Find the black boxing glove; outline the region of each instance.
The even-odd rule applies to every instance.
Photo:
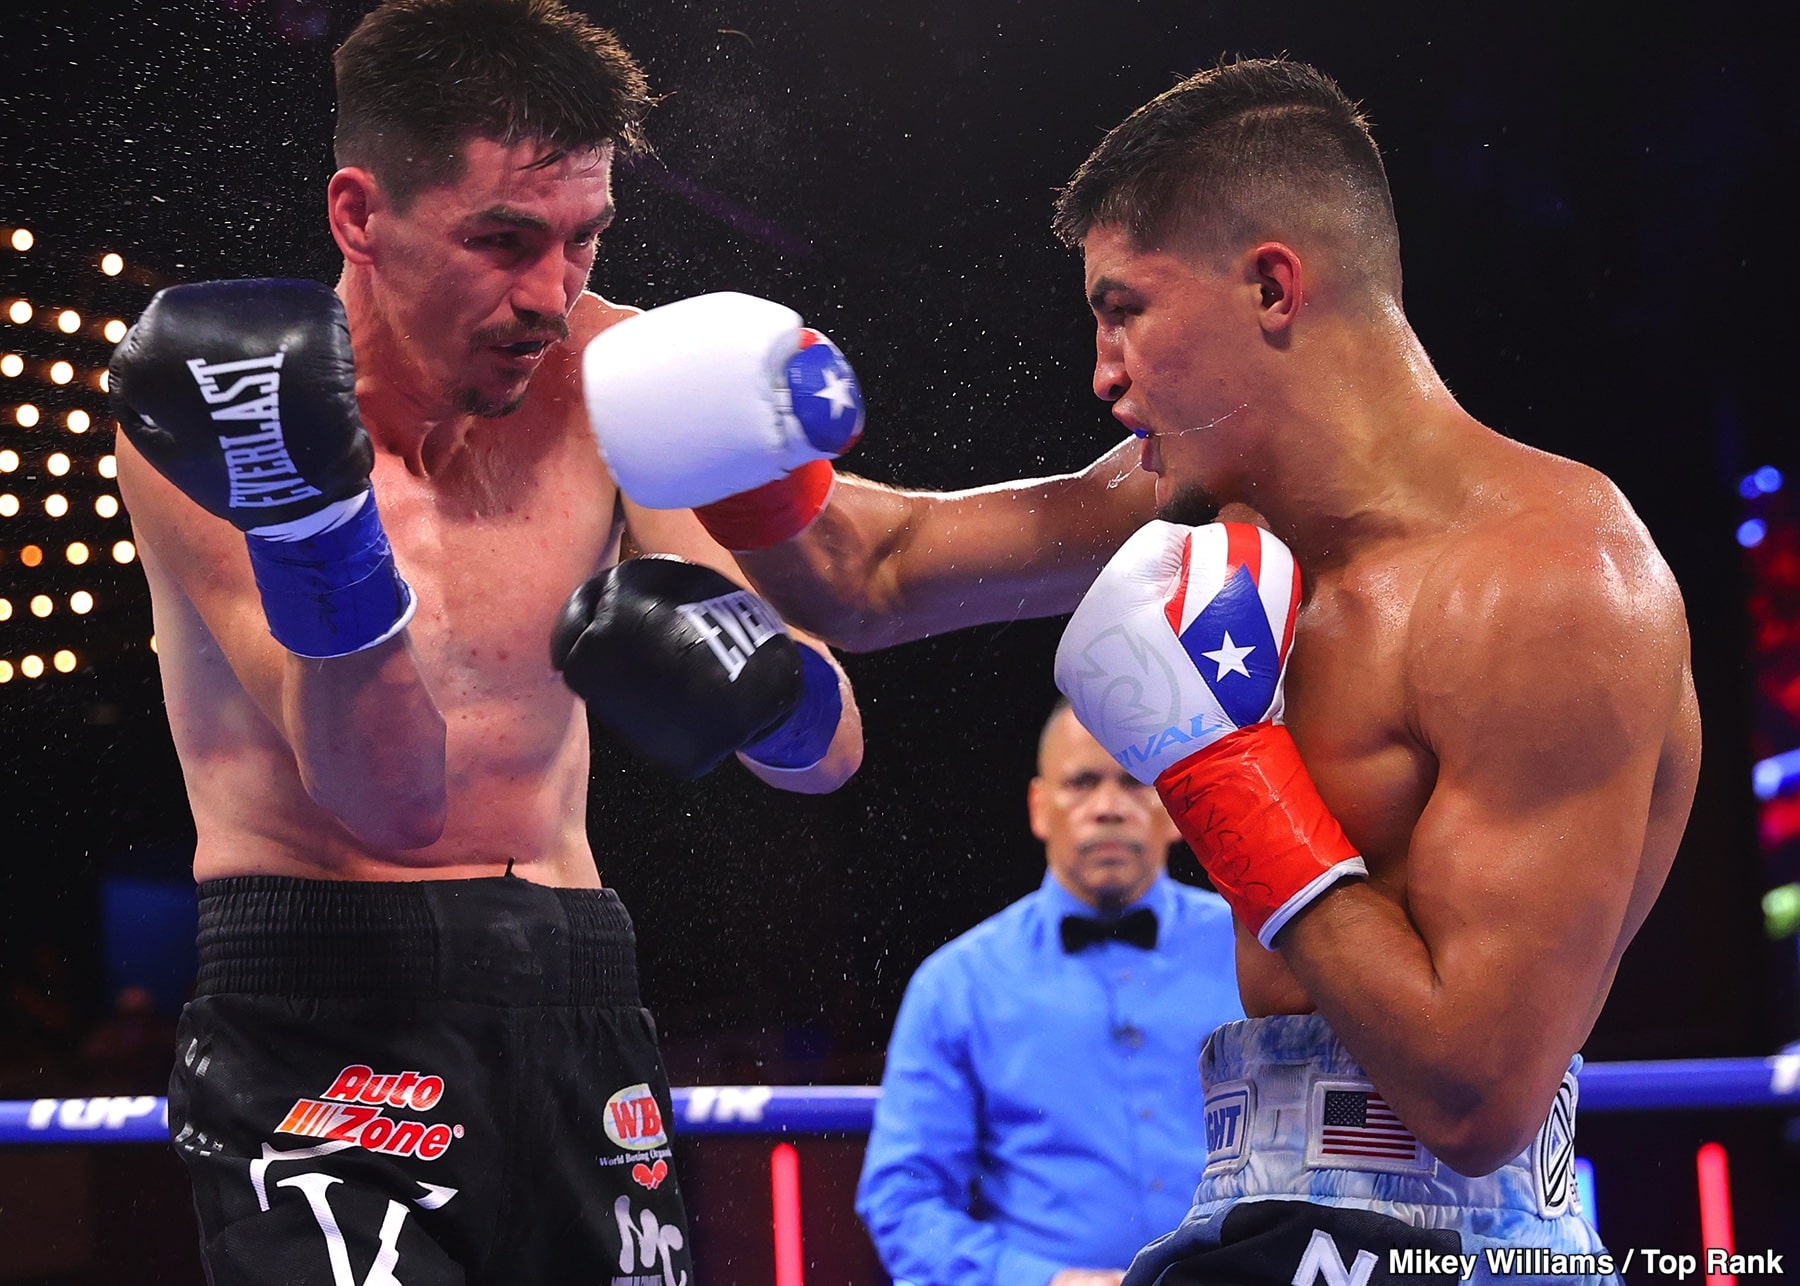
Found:
[[[293,653],[314,658],[341,656],[374,646],[402,629],[413,613],[414,596],[398,572],[368,484],[374,451],[358,410],[347,320],[336,294],[318,282],[254,278],[179,286],[159,291],[116,349],[108,374],[112,405],[126,436],[153,466],[196,503],[244,531],[271,634]]]
[[[825,756],[843,711],[836,671],[815,649],[794,640],[777,614],[762,599],[712,569],[670,556],[656,555],[626,560],[587,581],[569,597],[551,633],[551,661],[601,724],[639,756],[682,779],[700,778],[737,750],[767,767],[791,771],[811,767]]]

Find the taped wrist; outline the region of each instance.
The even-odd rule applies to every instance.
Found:
[[[321,659],[343,656],[371,648],[398,633],[411,618],[416,604],[412,590],[399,574],[371,491],[365,491],[303,518],[245,533],[251,564],[271,634],[289,651],[306,658]]]
[[[1159,795],[1217,891],[1266,949],[1295,915],[1342,878],[1367,876],[1366,866],[1319,795],[1286,727],[1264,723],[1241,728],[1166,770],[1155,780]]]
[[[842,699],[836,670],[817,650],[805,644],[798,644],[802,689],[798,704],[788,717],[769,732],[742,747],[741,753],[761,765],[781,769],[803,769],[812,767],[823,759],[834,737],[842,715]]]
[[[816,460],[803,464],[782,477],[753,489],[697,508],[696,515],[713,539],[730,552],[746,552],[767,548],[796,536],[813,522],[829,501],[836,474],[829,460]]]

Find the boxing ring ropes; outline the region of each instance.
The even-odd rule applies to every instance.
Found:
[[[770,1160],[776,1286],[803,1286],[798,1150],[786,1139],[794,1136],[868,1133],[880,1091],[878,1087],[737,1085],[673,1088],[674,1132],[687,1135],[762,1135],[775,1137]],[[1579,1106],[1581,1113],[1800,1106],[1800,1050],[1762,1058],[1589,1063],[1581,1074]],[[150,1096],[105,1097],[0,1101],[0,1145],[151,1144],[167,1142],[166,1099]],[[1695,1157],[1703,1245],[1730,1249],[1733,1242],[1727,1159],[1722,1146],[1708,1142]],[[1708,1274],[1708,1284],[1733,1282],[1730,1276]],[[1582,1195],[1589,1209],[1594,1208],[1590,1189]],[[1584,1187],[1592,1183],[1591,1171],[1584,1172]]]

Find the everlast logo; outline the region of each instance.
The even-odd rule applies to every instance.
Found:
[[[229,428],[240,422],[255,422],[254,431],[219,435],[229,481],[230,508],[268,508],[323,495],[300,475],[285,444],[279,409],[280,369],[286,356],[284,351],[267,356],[215,364],[192,358],[187,363],[204,400],[212,407],[211,418]],[[220,377],[237,377],[221,388]]]
[[[677,609],[709,647],[726,670],[729,681],[735,682],[755,650],[779,632],[782,625],[758,598],[743,590],[699,602],[679,605]]]

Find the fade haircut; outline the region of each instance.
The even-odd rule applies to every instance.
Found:
[[[1072,712],[1072,705],[1067,697],[1058,697],[1041,728],[1037,748],[1037,774],[1041,776],[1045,766],[1048,747],[1052,733],[1062,716]]]
[[[334,55],[338,111],[334,142],[337,165],[367,168],[403,211],[420,191],[457,181],[463,173],[465,143],[479,137],[507,146],[540,141],[546,150],[533,167],[551,166],[566,155],[610,144],[623,156],[643,150],[642,121],[651,104],[645,73],[614,35],[554,0],[388,0],[366,15]]]
[[[1387,177],[1366,117],[1329,76],[1304,63],[1279,58],[1229,61],[1193,74],[1138,109],[1106,135],[1057,196],[1052,228],[1063,244],[1077,249],[1097,225],[1118,228],[1140,249],[1181,246],[1209,256],[1226,256],[1266,238],[1322,247],[1343,271],[1348,284],[1374,296],[1401,297],[1398,234]]]

